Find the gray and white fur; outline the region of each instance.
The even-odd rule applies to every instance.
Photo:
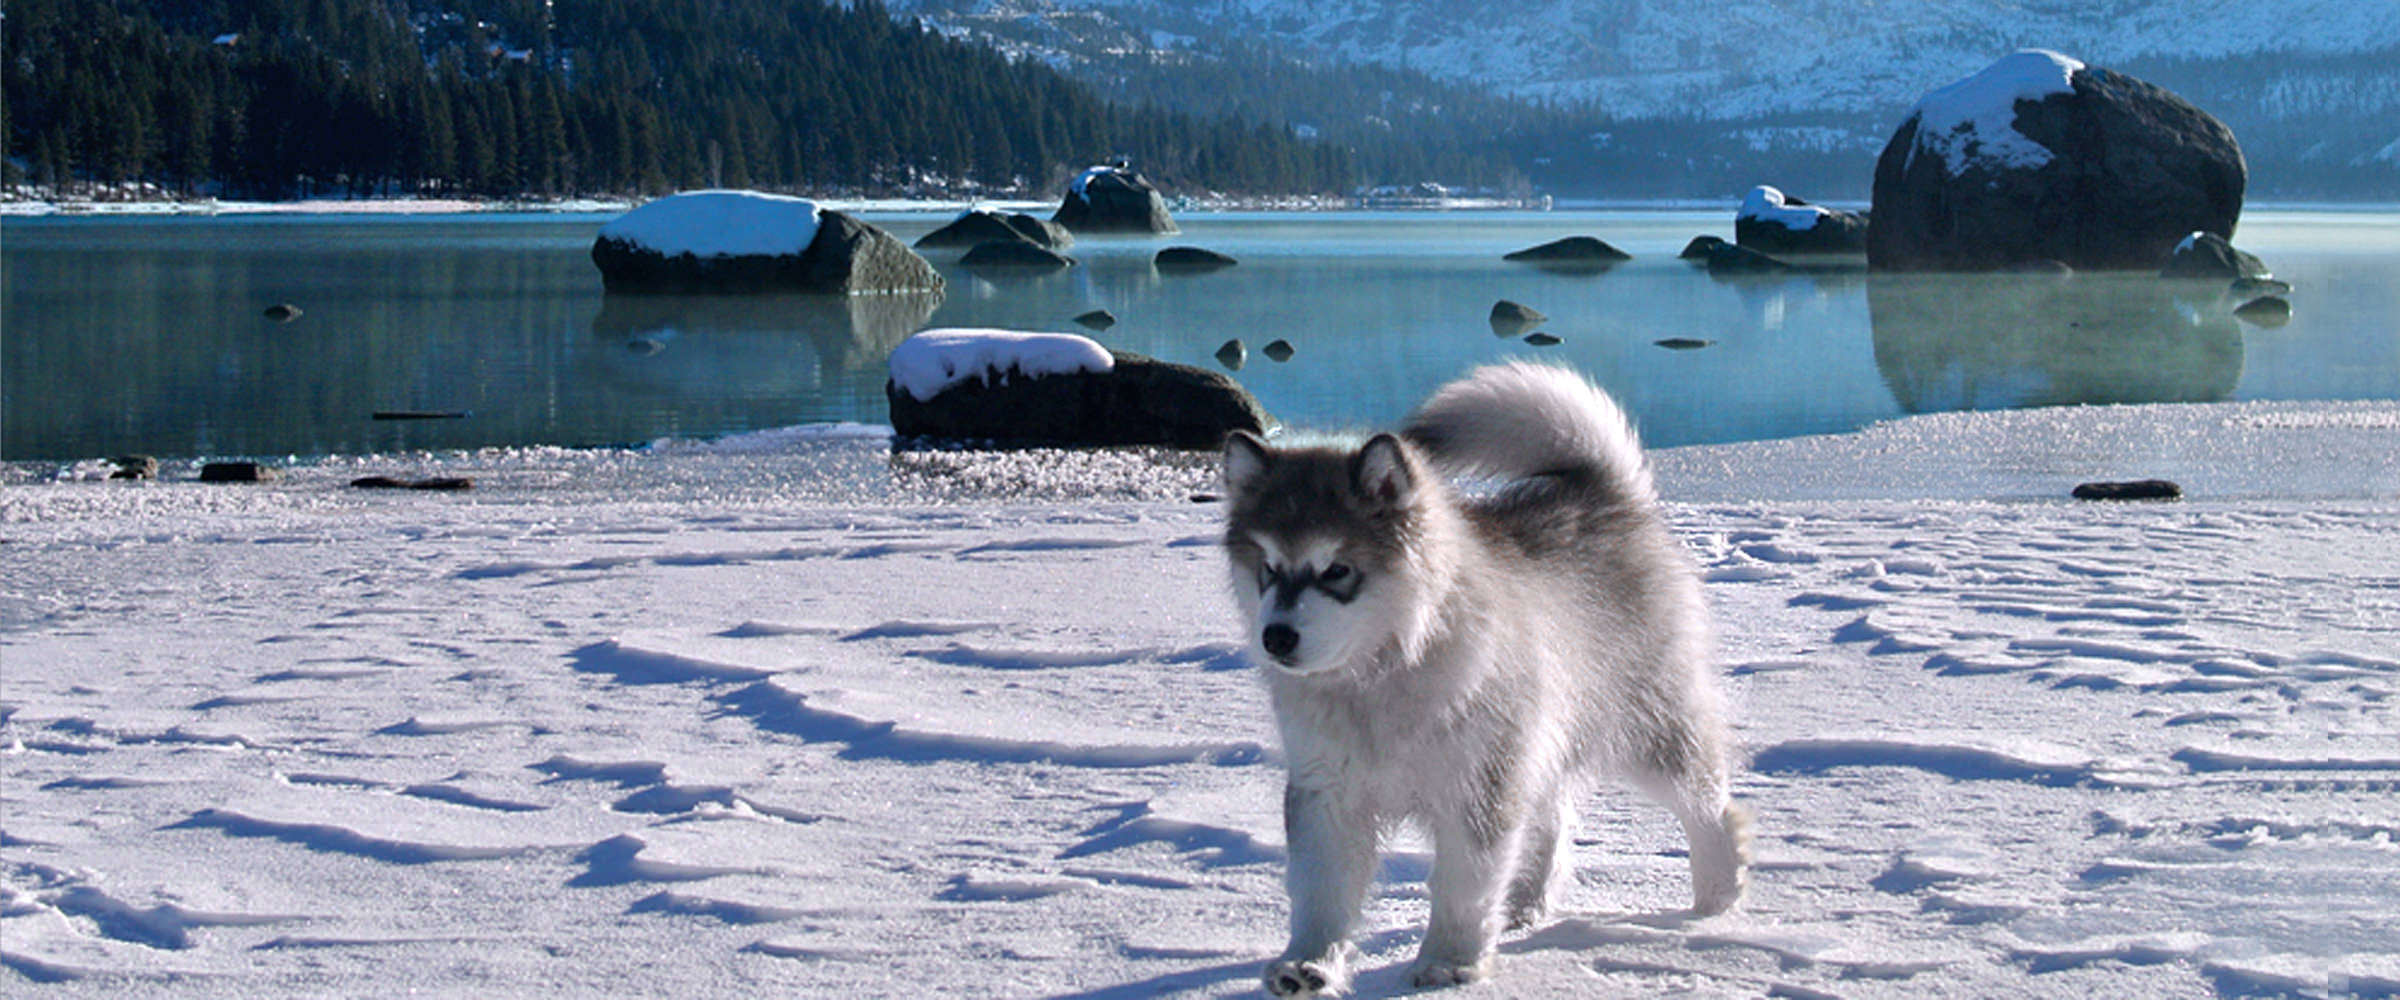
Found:
[[[1347,989],[1353,936],[1381,837],[1402,823],[1420,823],[1434,840],[1429,922],[1410,978],[1419,987],[1474,982],[1490,974],[1498,934],[1539,921],[1553,886],[1567,875],[1576,798],[1596,779],[1617,774],[1672,809],[1688,836],[1696,915],[1716,914],[1735,904],[1747,881],[1749,813],[1729,799],[1730,744],[1714,673],[1712,634],[1698,574],[1665,523],[1637,436],[1609,396],[1566,369],[1518,363],[1484,368],[1437,391],[1398,435],[1378,434],[1357,447],[1275,448],[1248,434],[1233,435],[1225,450],[1228,514],[1224,543],[1253,658],[1263,666],[1289,768],[1283,806],[1289,851],[1290,945],[1263,973],[1269,994],[1301,997]],[[1497,489],[1462,494],[1446,477],[1499,479]]]

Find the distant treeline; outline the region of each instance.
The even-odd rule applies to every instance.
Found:
[[[1088,84],[893,20],[876,0],[838,6],[811,0],[268,0],[10,0],[0,26],[5,48],[3,134],[10,178],[58,187],[145,181],[184,191],[270,198],[337,194],[513,196],[650,193],[705,186],[830,189],[877,193],[1000,191],[1046,194],[1083,165],[1123,152],[1162,185],[1244,193],[1344,192],[1360,180],[1348,149],[1227,113],[1201,114],[1102,99]]]

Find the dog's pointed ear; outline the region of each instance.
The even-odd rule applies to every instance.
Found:
[[[1351,467],[1353,485],[1359,494],[1382,506],[1399,507],[1412,499],[1417,488],[1418,471],[1399,439],[1390,433],[1381,433],[1368,440],[1353,457]]]
[[[1246,491],[1251,484],[1273,464],[1273,456],[1265,442],[1249,432],[1237,430],[1227,436],[1223,460],[1223,475],[1228,490],[1238,493]]]

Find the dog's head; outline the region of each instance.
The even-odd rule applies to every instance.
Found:
[[[1225,542],[1233,590],[1249,627],[1248,643],[1255,660],[1290,675],[1322,674],[1358,664],[1390,640],[1404,604],[1416,598],[1410,558],[1430,482],[1417,455],[1397,437],[1383,433],[1354,448],[1318,447],[1276,449],[1251,434],[1237,432],[1227,440],[1223,471],[1228,491]]]

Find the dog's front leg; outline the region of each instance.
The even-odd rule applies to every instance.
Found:
[[[1490,975],[1502,896],[1513,875],[1524,824],[1496,816],[1438,818],[1434,823],[1435,859],[1428,886],[1431,909],[1426,935],[1411,971],[1411,983],[1421,989],[1478,982]]]
[[[1291,941],[1279,959],[1266,968],[1263,978],[1267,993],[1281,998],[1343,993],[1349,982],[1348,964],[1354,950],[1349,941],[1373,870],[1377,833],[1372,815],[1364,805],[1332,790],[1308,788],[1292,782],[1285,787],[1284,808],[1288,850],[1286,881],[1291,908]]]

